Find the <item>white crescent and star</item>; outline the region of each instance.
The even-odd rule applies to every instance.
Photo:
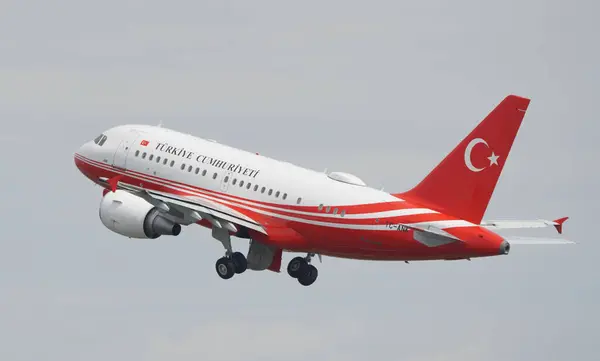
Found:
[[[480,138],[475,138],[469,142],[465,150],[464,157],[464,161],[466,166],[470,171],[475,172],[480,172],[487,167],[479,168],[475,167],[472,163],[471,156],[472,149],[478,144],[483,144],[489,148],[488,144],[484,139]],[[487,158],[490,162],[489,166],[495,165],[498,166],[498,160],[499,156],[492,151],[491,155]]]

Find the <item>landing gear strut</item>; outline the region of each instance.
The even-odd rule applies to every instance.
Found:
[[[247,259],[241,252],[232,252],[231,239],[228,230],[221,228],[213,227],[212,233],[213,237],[222,243],[226,250],[226,255],[217,261],[215,267],[218,275],[223,279],[230,279],[236,274],[240,274],[246,271],[247,267]]]
[[[300,284],[304,286],[308,286],[314,283],[318,276],[318,272],[317,268],[310,263],[311,259],[314,255],[309,253],[306,257],[296,257],[291,260],[288,265],[287,270],[288,274],[293,278],[296,278]]]

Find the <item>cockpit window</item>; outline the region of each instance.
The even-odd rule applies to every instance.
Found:
[[[94,139],[94,143],[100,146],[102,146],[105,142],[107,139],[107,137],[103,134],[100,135]]]

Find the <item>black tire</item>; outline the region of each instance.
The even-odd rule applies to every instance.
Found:
[[[235,273],[235,266],[232,260],[226,257],[223,257],[218,260],[215,267],[218,275],[223,279],[229,279],[233,277]]]
[[[304,273],[306,268],[308,264],[305,258],[299,257],[294,257],[288,264],[287,271],[289,275],[293,278],[297,278]]]
[[[299,277],[298,278],[299,283],[304,286],[309,286],[313,284],[316,280],[318,276],[318,272],[317,268],[312,265],[308,264],[304,273]]]
[[[245,256],[241,253],[239,252],[235,252],[231,255],[231,259],[233,262],[235,270],[235,273],[240,274],[246,271],[247,267],[247,260]]]

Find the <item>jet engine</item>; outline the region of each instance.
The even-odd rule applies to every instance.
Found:
[[[107,228],[114,232],[130,238],[155,239],[162,235],[172,235],[177,236],[181,231],[181,225],[176,223],[162,215],[160,210],[144,199],[121,189],[114,192],[106,192],[102,199],[100,204],[99,215],[102,222]]]

